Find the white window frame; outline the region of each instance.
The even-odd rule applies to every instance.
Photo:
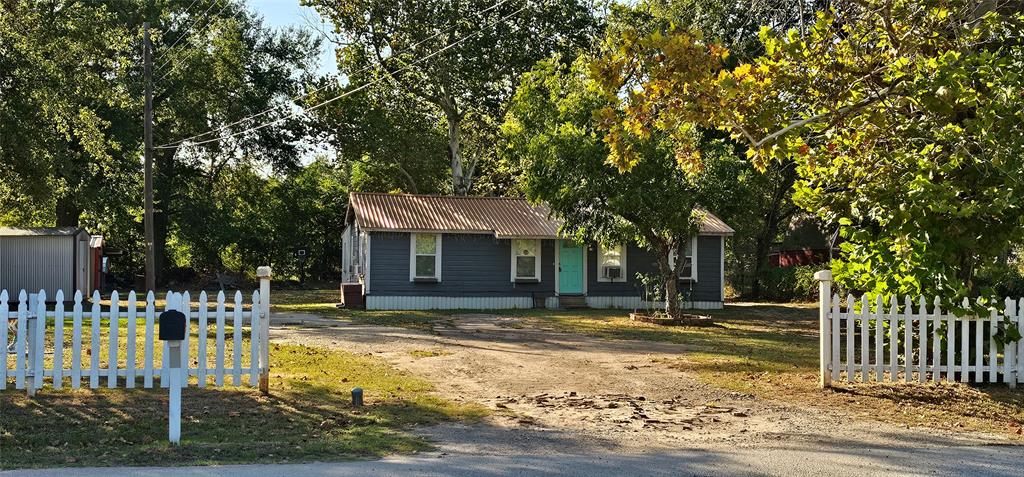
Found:
[[[360,248],[360,263],[357,270],[363,284],[364,290],[369,295],[370,287],[370,265],[371,255],[370,251],[371,241],[371,236],[369,233],[362,231],[357,232],[359,239],[363,244]]]
[[[510,281],[515,282],[518,280],[523,280],[541,282],[542,241],[539,239],[510,239],[510,246],[511,260]],[[517,241],[531,241],[535,243],[537,252],[535,258],[534,276],[525,277],[523,276],[517,276],[517,260],[518,256],[516,244]]]
[[[617,283],[626,282],[628,277],[627,270],[627,248],[625,244],[618,244],[612,247],[607,247],[600,243],[598,246],[596,261],[597,259],[597,281],[609,283],[613,282]],[[621,270],[619,278],[609,278],[604,276],[603,270],[602,259],[605,252],[614,249],[618,249],[620,253],[620,266]]]
[[[691,275],[690,277],[679,275],[678,278],[682,280],[688,280],[694,282],[698,281],[697,264],[698,260],[697,245],[697,236],[695,236],[690,239],[691,249]],[[675,262],[678,256],[678,249],[675,249],[670,252],[669,259],[669,264],[670,268],[675,268]]]
[[[432,280],[441,281],[441,273],[442,243],[441,234],[433,233],[410,233],[410,253],[409,276],[410,283],[419,280]],[[416,276],[416,244],[418,236],[433,236],[435,240],[435,249],[434,260],[435,258],[434,276]]]

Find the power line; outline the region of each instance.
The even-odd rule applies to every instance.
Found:
[[[223,6],[214,17],[209,18],[209,21],[204,24],[203,29],[204,29],[210,25],[215,17],[219,17],[231,4],[231,0],[224,0]],[[158,79],[158,81],[162,80],[172,73],[179,63],[181,62],[173,64],[171,68]],[[171,62],[173,58],[167,58],[157,69],[161,69],[166,65]],[[184,58],[182,60],[186,59],[195,53],[195,49],[187,51]],[[232,15],[237,18],[238,14],[244,10],[244,7],[241,7]],[[167,53],[169,56],[172,50],[169,50]],[[185,48],[184,43],[181,48]]]
[[[193,143],[191,145],[196,146],[231,138],[266,128],[282,121],[296,117],[310,111],[315,110],[374,85],[385,80],[388,76],[382,76],[371,81],[303,110],[272,121],[224,136]],[[449,44],[438,50],[402,67],[390,74],[393,76],[399,74],[422,62],[440,54],[483,32],[482,28]],[[486,26],[491,26],[508,19],[526,9],[530,5],[528,4]],[[154,147],[158,149],[176,148],[187,139]]]
[[[190,35],[197,24],[208,19],[209,12],[216,6],[221,3],[222,0],[213,0],[207,8],[201,14],[197,15],[193,21],[171,45],[167,47],[167,52],[163,54],[169,57],[156,68],[161,69],[171,61],[170,55],[178,44],[182,40]],[[181,47],[182,48],[186,47],[183,43]],[[185,11],[187,12],[191,7],[191,6]]]
[[[159,146],[165,148],[164,146],[177,145],[187,141],[210,135],[230,128],[237,125],[265,115],[280,109],[288,105],[281,105],[271,107],[263,111],[243,118],[223,126],[177,141]],[[452,32],[456,27],[445,30],[441,30],[419,41],[399,52],[393,54],[383,61],[389,60],[400,54],[410,52],[414,49],[427,42],[434,39],[444,33]],[[291,101],[296,102],[329,87],[329,84],[321,87],[313,89],[301,95],[291,98]],[[481,11],[480,14],[484,14],[505,4],[511,0],[501,0],[493,5]],[[376,65],[368,65],[348,74],[349,77],[361,74],[373,68]]]
[[[180,41],[188,36],[191,31],[200,20],[206,17],[209,11],[221,1],[219,0],[214,0],[203,13],[199,15],[167,49],[168,56]],[[199,0],[194,0],[192,4],[184,12],[188,13],[191,9]],[[170,57],[157,67],[160,69],[170,61]]]

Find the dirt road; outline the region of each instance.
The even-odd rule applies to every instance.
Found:
[[[688,351],[684,345],[643,341],[609,340],[520,326],[514,318],[482,314],[455,315],[450,323],[436,325],[433,332],[375,326],[353,325],[307,315],[278,315],[272,339],[335,348],[357,353],[372,353],[409,372],[434,382],[440,394],[452,400],[478,402],[496,411],[484,425],[509,431],[505,437],[514,439],[515,431],[551,430],[572,438],[559,440],[569,447],[592,445],[611,448],[639,450],[685,446],[755,446],[760,444],[803,443],[846,440],[883,445],[922,438],[943,440],[963,445],[1003,442],[997,436],[955,434],[932,430],[915,430],[852,418],[841,412],[791,406],[709,387],[683,372],[661,364],[659,358],[673,358]],[[488,433],[499,440],[502,433]]]

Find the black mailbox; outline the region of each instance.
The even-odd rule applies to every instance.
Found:
[[[169,310],[159,314],[159,339],[169,341],[184,340],[186,316],[181,312],[176,310]]]

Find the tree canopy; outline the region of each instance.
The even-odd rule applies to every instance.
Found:
[[[728,50],[693,31],[657,32],[648,36],[624,35],[624,48],[605,57],[595,70],[607,93],[621,102],[603,115],[616,165],[628,170],[640,161],[634,145],[659,130],[681,141],[676,153],[682,167],[694,167],[702,160],[691,139],[695,124],[717,127],[750,144],[749,155],[760,167],[778,160],[793,160],[798,168],[796,203],[827,221],[841,225],[845,240],[842,259],[835,264],[837,278],[853,288],[879,293],[940,292],[950,301],[980,293],[972,280],[978,269],[994,264],[1021,235],[1020,184],[1017,178],[1024,169],[1019,94],[1022,78],[1021,14],[988,9],[989,2],[961,1],[932,5],[921,1],[868,1],[821,13],[802,39],[798,32],[764,28],[761,33],[765,55],[726,69]]]
[[[240,132],[256,123],[242,118],[270,110],[257,121],[277,120],[291,115],[291,97],[298,94],[319,47],[307,31],[292,30],[271,31],[242,2],[210,0],[126,1],[79,2],[10,0],[0,3],[0,156],[5,166],[0,176],[0,221],[14,225],[82,225],[107,236],[107,248],[128,252],[119,264],[132,271],[141,255],[142,170],[142,23],[149,21],[155,50],[155,142],[170,145],[155,154],[156,227],[158,259],[193,246],[189,253],[159,260],[158,272],[196,256],[205,243],[189,243],[189,224],[201,224],[203,219],[190,191],[210,189],[220,182],[223,174],[251,168],[284,174],[298,166],[306,122],[292,119],[233,138],[200,145],[195,143]],[[205,271],[222,268],[220,257],[200,264]],[[212,130],[216,131],[183,145],[181,139]]]
[[[669,314],[676,314],[680,303],[676,288],[677,264],[670,263],[670,255],[695,234],[703,215],[699,201],[712,200],[725,189],[722,184],[709,185],[704,182],[711,176],[684,172],[675,163],[672,141],[666,136],[653,135],[635,149],[644,157],[625,175],[608,161],[610,151],[593,117],[608,104],[588,73],[589,58],[582,57],[569,64],[556,58],[540,62],[534,70],[524,76],[502,130],[507,143],[503,151],[522,166],[521,186],[531,200],[546,202],[564,222],[563,233],[582,241],[597,240],[606,244],[637,242],[659,255],[659,278],[665,290]],[[727,155],[730,149],[721,143],[708,142],[705,146],[708,157]]]
[[[430,108],[424,110],[443,124],[447,145],[445,155],[435,159],[450,164],[451,191],[459,196],[469,193],[482,163],[493,159],[497,128],[520,75],[531,68],[536,62],[556,52],[569,52],[589,44],[596,26],[596,19],[588,3],[581,0],[554,2],[530,0],[361,0],[347,2],[307,0],[322,15],[333,22],[341,43],[338,52],[339,71],[355,84],[370,78],[387,78],[380,87],[393,91],[380,95],[386,97],[409,95]],[[400,99],[399,104],[407,104],[410,100]]]

